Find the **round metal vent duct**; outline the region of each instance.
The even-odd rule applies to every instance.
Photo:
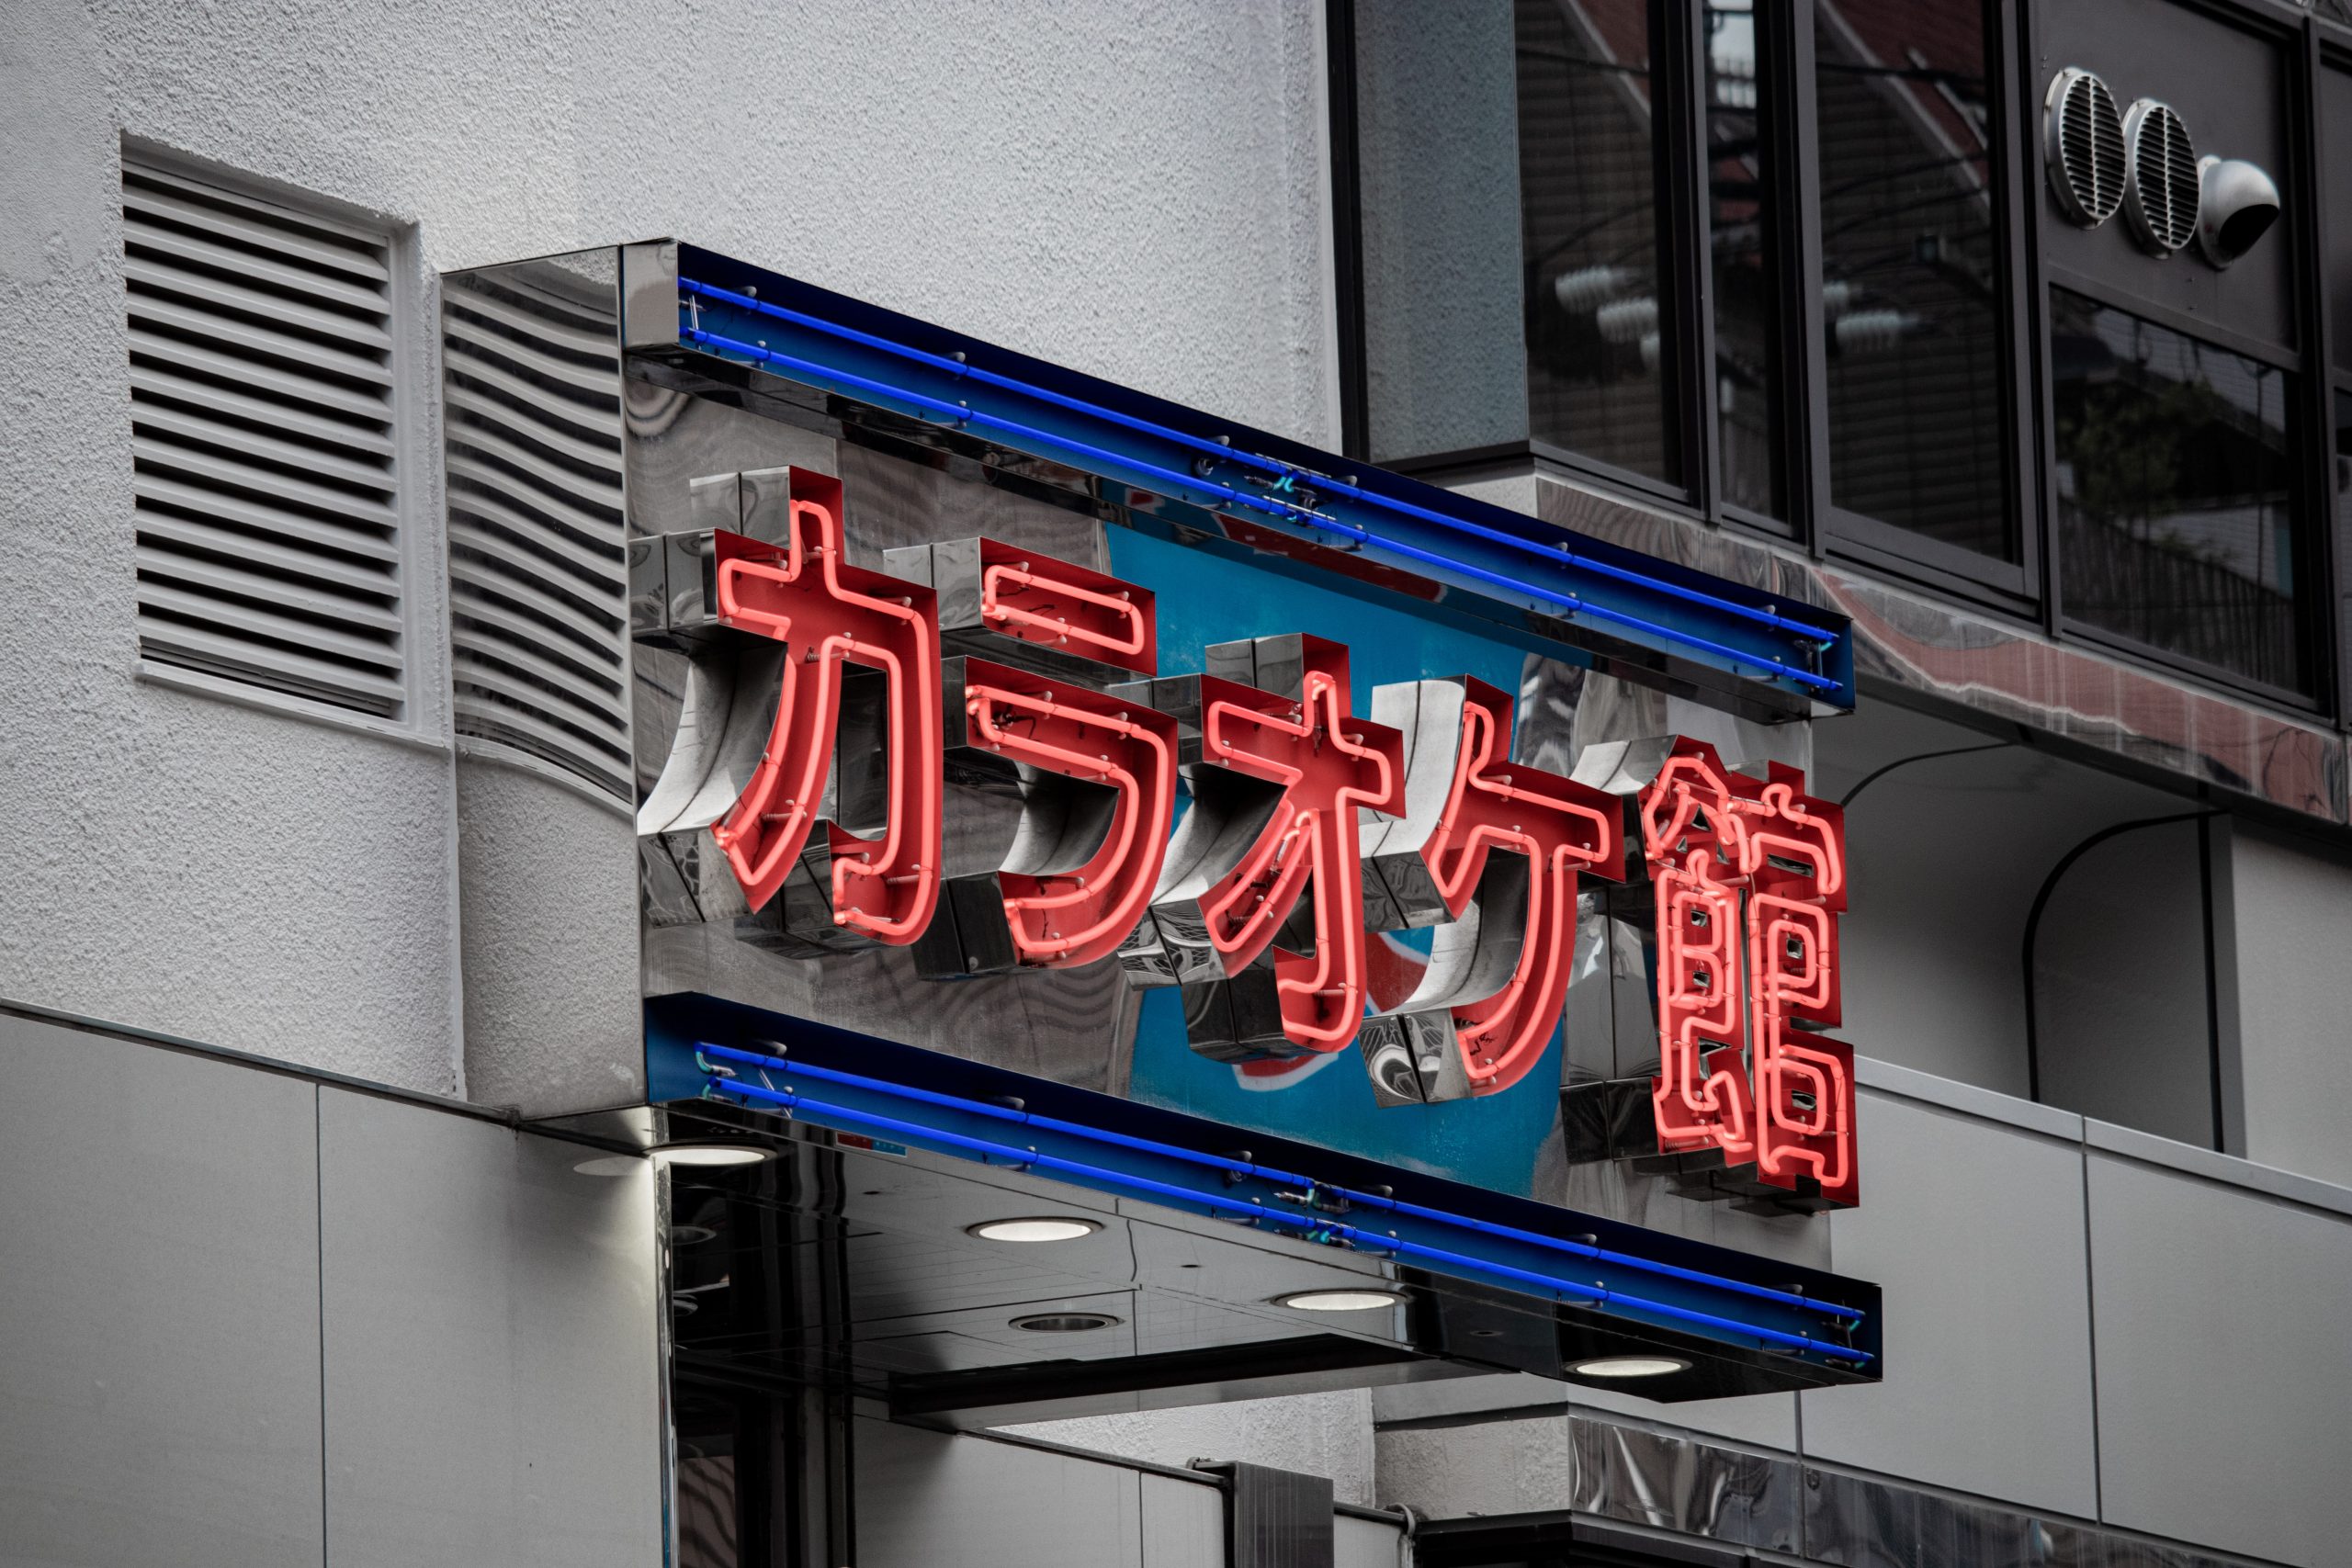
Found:
[[[2062,207],[2075,224],[2094,229],[2112,216],[2123,200],[2126,180],[2126,144],[2121,117],[2108,86],[2098,75],[2070,66],[2052,78],[2045,98],[2045,158],[2050,182]]]
[[[2159,257],[2177,253],[2195,237],[2199,205],[2200,181],[2197,157],[2189,134],[2177,114],[2167,105],[2144,97],[2134,102],[2125,115],[2123,129],[2128,163],[2124,209],[2142,247]]]

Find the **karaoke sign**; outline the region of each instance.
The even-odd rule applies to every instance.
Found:
[[[932,980],[1116,963],[1130,985],[1180,987],[1193,1050],[1232,1063],[1360,1051],[1381,1104],[1399,1107],[1494,1094],[1523,1080],[1558,1031],[1576,958],[1579,877],[1646,878],[1655,891],[1660,1071],[1651,1085],[1659,1153],[1708,1156],[1822,1203],[1855,1201],[1853,1054],[1818,1031],[1838,1021],[1837,918],[1846,899],[1841,815],[1783,769],[1762,781],[1724,767],[1706,744],[1679,739],[1631,798],[1511,761],[1512,699],[1466,674],[1353,688],[1346,646],[1303,634],[1210,645],[1201,671],[1159,671],[1154,595],[1144,587],[983,537],[889,550],[878,572],[845,559],[840,481],[795,468],[741,474],[744,526],[663,536],[652,637],[690,654],[683,721],[637,822],[693,880],[699,918],[751,922],[775,948],[809,955],[899,946]],[[1429,960],[1407,995],[1374,996],[1374,934],[1430,927]]]

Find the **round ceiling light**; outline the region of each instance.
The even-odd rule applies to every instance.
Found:
[[[983,1240],[1015,1243],[1046,1243],[1077,1239],[1102,1230],[1100,1222],[1070,1216],[1030,1216],[988,1221],[967,1227],[967,1234]]]
[[[631,1155],[601,1155],[583,1159],[574,1164],[573,1169],[580,1174],[604,1178],[616,1178],[628,1176],[645,1168],[641,1156]]]
[[[1023,1331],[1045,1333],[1072,1333],[1091,1331],[1118,1325],[1123,1320],[1113,1314],[1096,1312],[1060,1312],[1031,1314],[1011,1320],[1011,1326]]]
[[[1295,1292],[1275,1298],[1273,1303],[1299,1310],[1320,1312],[1352,1312],[1391,1307],[1403,1303],[1407,1298],[1400,1292],[1377,1289],[1329,1289]]]
[[[1689,1370],[1691,1363],[1685,1359],[1665,1356],[1623,1355],[1599,1358],[1570,1364],[1566,1370],[1574,1375],[1603,1379],[1638,1379],[1663,1376]]]
[[[683,1143],[655,1147],[649,1152],[657,1166],[720,1168],[757,1164],[771,1157],[770,1151],[758,1146],[741,1144],[708,1143]]]

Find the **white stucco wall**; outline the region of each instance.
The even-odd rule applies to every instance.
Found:
[[[676,234],[1049,358],[1308,440],[1336,445],[1322,178],[1319,7],[1309,0],[982,6],[395,4],[10,0],[0,33],[0,786],[10,897],[0,902],[0,994],[424,1089],[462,1089],[451,782],[440,637],[438,477],[412,476],[426,526],[409,590],[427,634],[412,652],[427,746],[401,743],[135,682],[131,471],[119,216],[119,144],[126,134],[413,224],[416,274],[662,233]]]

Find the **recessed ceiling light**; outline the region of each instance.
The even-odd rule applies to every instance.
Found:
[[[1688,1370],[1692,1363],[1684,1359],[1663,1356],[1626,1355],[1599,1358],[1570,1364],[1567,1370],[1575,1375],[1605,1379],[1635,1379],[1663,1376]]]
[[[1095,1312],[1064,1312],[1030,1314],[1011,1320],[1011,1326],[1026,1331],[1045,1333],[1072,1333],[1088,1331],[1115,1325],[1123,1321],[1115,1315]]]
[[[650,1156],[660,1167],[725,1168],[756,1164],[772,1157],[766,1149],[744,1144],[689,1143],[660,1146],[650,1151]]]
[[[1374,1289],[1333,1289],[1295,1292],[1273,1299],[1275,1303],[1295,1309],[1318,1312],[1351,1312],[1390,1307],[1402,1303],[1407,1298],[1399,1292]]]
[[[1045,1243],[1075,1239],[1102,1230],[1102,1224],[1094,1220],[1064,1216],[1031,1216],[988,1221],[967,1227],[967,1234],[985,1240],[1017,1243]]]

